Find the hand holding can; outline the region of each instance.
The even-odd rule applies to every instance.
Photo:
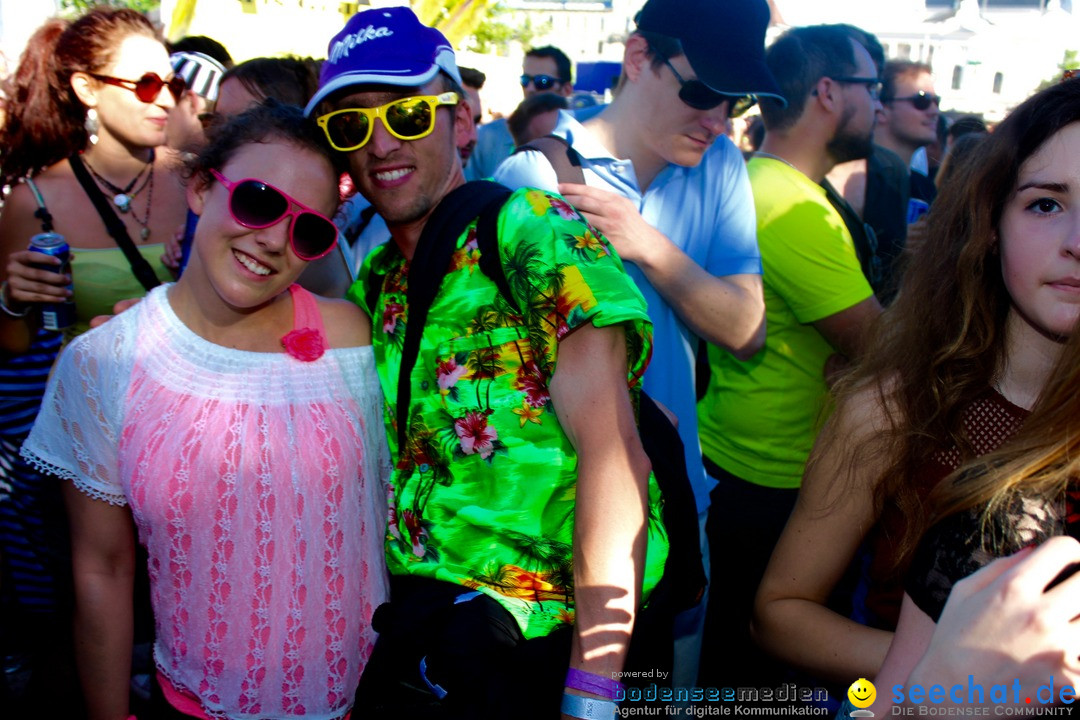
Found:
[[[63,237],[57,233],[47,232],[35,235],[31,238],[28,253],[14,253],[9,260],[8,272],[12,290],[16,290],[24,297],[12,296],[17,300],[24,302],[41,302],[42,328],[54,331],[61,330],[75,323],[75,311],[72,282],[70,271],[70,248]],[[35,257],[35,253],[53,258],[53,262],[40,262],[41,257]]]

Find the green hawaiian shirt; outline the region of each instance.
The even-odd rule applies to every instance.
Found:
[[[577,457],[553,409],[547,385],[558,362],[558,340],[580,325],[625,325],[630,387],[635,397],[651,351],[651,328],[643,299],[611,248],[560,196],[524,188],[513,193],[499,216],[499,248],[507,280],[517,302],[512,307],[480,268],[474,223],[459,237],[452,263],[429,312],[411,382],[409,418],[395,418],[396,392],[407,313],[408,264],[392,241],[370,253],[348,297],[364,307],[366,282],[372,272],[385,276],[375,308],[367,308],[373,320],[373,342],[385,403],[387,433],[395,463],[387,540],[387,561],[391,573],[419,575],[457,583],[493,597],[512,613],[526,638],[542,636],[574,620],[572,549]],[[661,496],[654,477],[649,479],[649,535],[644,590],[649,593],[662,575],[668,544],[660,516]],[[408,422],[405,448],[397,448],[397,422]]]

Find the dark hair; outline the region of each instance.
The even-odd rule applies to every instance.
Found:
[[[215,59],[227,69],[234,66],[234,61],[225,47],[218,41],[206,36],[199,35],[197,36],[187,36],[169,45],[170,54],[178,52],[198,52]]]
[[[926,73],[932,73],[931,66],[927,63],[902,60],[888,60],[882,70],[882,79],[881,102],[887,102],[895,98],[897,79],[904,77],[908,77]]]
[[[955,140],[964,135],[971,133],[987,133],[988,129],[986,124],[982,118],[974,115],[966,115],[958,118],[952,122],[947,131],[947,137]]]
[[[469,67],[459,66],[459,70],[462,80],[462,85],[479,90],[482,89],[486,80],[486,75],[482,72],[476,69]]]
[[[272,98],[268,98],[237,115],[228,118],[208,132],[208,141],[201,150],[185,163],[185,175],[199,186],[206,186],[214,180],[209,170],[219,170],[224,167],[242,146],[254,143],[263,143],[276,139],[283,139],[327,158],[338,175],[347,169],[346,155],[335,151],[331,148],[324,134],[314,121],[304,117],[302,109],[296,106],[282,103]]]
[[[880,42],[874,34],[855,26],[848,24],[838,24],[837,26],[846,30],[852,38],[866,50],[874,63],[877,72],[880,76],[883,70],[886,61],[884,49]]]
[[[286,104],[304,107],[317,90],[319,85],[319,71],[322,63],[313,59],[288,56],[289,57],[262,57],[251,59],[234,66],[223,75],[221,80],[222,84],[230,78],[235,78],[253,95],[258,99],[272,98]]]
[[[569,105],[567,98],[551,93],[542,93],[525,98],[507,119],[507,127],[516,144],[520,145],[532,139],[524,137],[530,122],[538,115],[555,110],[566,109]]]
[[[836,25],[818,25],[790,29],[780,36],[766,51],[766,64],[778,83],[781,95],[787,99],[787,105],[765,95],[759,101],[766,131],[788,130],[802,116],[807,98],[820,79],[827,76],[849,76],[854,72],[856,61],[853,43],[858,41],[853,38],[848,26]]]
[[[558,78],[563,83],[570,83],[572,80],[572,71],[571,62],[568,56],[562,51],[554,46],[550,45],[531,49],[526,52],[526,57],[532,57],[551,58],[556,64]]]
[[[86,109],[71,87],[71,76],[77,72],[98,72],[111,63],[122,40],[131,35],[143,35],[157,40],[161,39],[148,19],[134,10],[101,6],[92,9],[74,21],[50,19],[31,36],[13,75],[4,83],[5,109],[4,122],[0,132],[0,184],[7,185],[26,175],[35,173],[84,148],[89,140],[85,125]]]
[[[972,158],[958,166],[952,180],[942,186],[928,216],[925,241],[910,250],[898,297],[875,325],[875,336],[851,373],[835,386],[838,418],[860,404],[848,402],[868,388],[875,389],[891,430],[865,440],[850,457],[850,473],[874,458],[883,458],[885,469],[874,481],[878,511],[889,505],[902,513],[904,532],[896,541],[900,561],[911,551],[920,534],[927,514],[910,480],[931,457],[954,446],[960,449],[962,461],[975,455],[962,422],[966,408],[993,383],[1006,358],[1004,324],[1011,305],[996,248],[996,234],[1006,202],[1014,189],[1021,165],[1062,128],[1080,120],[1080,79],[1062,82],[1029,98],[1012,112],[993,133],[982,140]],[[835,430],[845,425],[834,418],[822,434],[821,448],[846,440]]]

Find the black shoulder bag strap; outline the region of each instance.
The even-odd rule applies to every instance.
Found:
[[[537,138],[517,148],[514,153],[531,150],[542,153],[547,159],[554,169],[559,182],[568,182],[584,184],[584,175],[581,163],[581,156],[564,138],[556,135],[550,135]]]
[[[481,215],[489,205],[501,207],[511,192],[507,187],[489,181],[473,181],[460,186],[445,196],[427,220],[409,266],[407,301],[408,314],[398,379],[396,410],[397,414],[399,452],[404,449],[411,398],[410,376],[419,353],[420,342],[430,307],[438,293],[456,247],[456,241],[471,221]]]
[[[107,199],[89,173],[77,153],[68,158],[74,174],[91,200],[104,223],[109,234],[114,240],[127,259],[135,276],[147,291],[160,285],[160,281],[149,264],[132,242],[125,226],[110,206]]]

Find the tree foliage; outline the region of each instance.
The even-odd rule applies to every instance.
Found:
[[[511,42],[516,42],[525,47],[530,47],[534,37],[550,30],[550,23],[536,29],[528,17],[523,23],[512,25],[500,19],[508,12],[499,0],[411,0],[411,7],[422,22],[440,30],[455,47],[468,46],[470,50],[482,53],[495,52],[506,53]]]
[[[109,5],[119,7],[127,7],[145,13],[160,7],[160,0],[60,0],[60,9],[67,14],[81,14],[92,7],[100,5]]]
[[[1075,70],[1080,70],[1080,53],[1075,50],[1065,50],[1062,62],[1058,66],[1057,70],[1053,77],[1044,80],[1035,90],[1040,91],[1054,85],[1062,80],[1066,71]]]

